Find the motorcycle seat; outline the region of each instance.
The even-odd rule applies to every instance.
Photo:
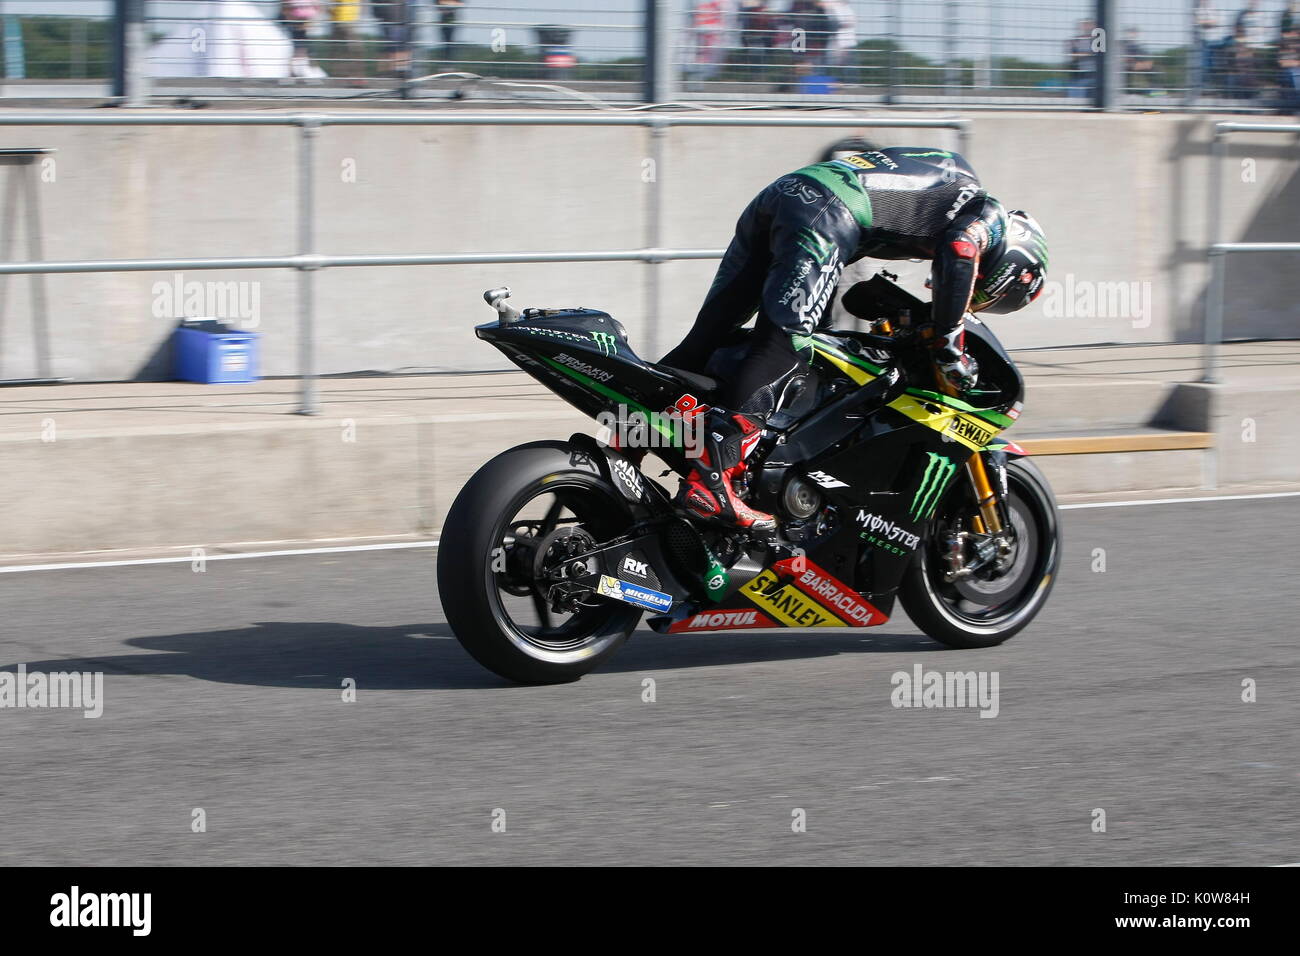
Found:
[[[657,367],[679,379],[696,389],[711,396],[722,389],[723,383],[718,379],[705,375],[668,366],[662,364]]]

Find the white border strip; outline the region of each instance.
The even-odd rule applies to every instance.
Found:
[[[1300,496],[1300,491],[1288,492],[1245,494],[1137,500],[1127,501],[1078,503],[1058,505],[1058,510],[1122,507],[1133,506],[1243,500],[1291,497]]]
[[[439,538],[423,541],[405,542],[233,553],[204,554],[203,561],[242,560],[284,556],[302,556],[387,550],[430,549],[438,547]],[[192,554],[186,556],[5,566],[0,566],[0,574],[11,573],[189,563],[196,559]],[[1059,510],[1086,509],[1279,498],[1300,496],[1300,491],[1286,492],[1136,500],[1131,501],[1079,503],[1059,505]]]
[[[231,553],[203,554],[202,561],[238,560],[282,556],[298,556],[373,551],[436,548],[439,542],[437,538],[426,541],[385,543],[378,544]],[[103,561],[96,561],[6,566],[0,566],[0,573],[101,568],[186,563],[196,560],[194,554],[183,556]]]

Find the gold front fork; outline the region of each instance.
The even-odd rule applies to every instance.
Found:
[[[978,504],[979,514],[972,516],[975,532],[983,534],[997,534],[1003,530],[1001,518],[998,512],[996,498],[989,480],[985,463],[980,452],[976,449],[968,460],[967,469]],[[936,369],[936,377],[941,392],[950,396],[955,396],[956,390],[948,380]]]
[[[991,486],[983,458],[979,451],[975,451],[968,461],[967,468],[976,497],[980,514],[973,517],[977,533],[997,534],[1002,530],[1002,523],[997,507],[996,497]]]

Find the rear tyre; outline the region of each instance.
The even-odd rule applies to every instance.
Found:
[[[1059,563],[1061,539],[1056,503],[1047,480],[1030,461],[1016,458],[1007,464],[1008,496],[1004,506],[1017,537],[1010,564],[997,575],[979,576],[952,582],[944,581],[945,564],[936,535],[931,535],[918,551],[900,586],[899,598],[910,619],[930,637],[953,648],[980,648],[1000,645],[1028,625],[1042,608],[1054,584]],[[968,506],[956,495],[947,497],[945,505],[953,511]],[[933,526],[941,528],[945,517],[942,509]]]
[[[521,683],[560,683],[576,680],[608,658],[635,628],[641,609],[598,598],[570,613],[552,610],[548,597],[559,567],[571,567],[590,546],[620,534],[630,521],[620,495],[603,477],[588,455],[560,442],[539,442],[510,449],[488,462],[468,481],[451,507],[440,540],[437,570],[440,595],[448,623],[462,645],[478,662],[502,677]]]

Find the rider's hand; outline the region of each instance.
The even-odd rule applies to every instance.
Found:
[[[965,394],[974,389],[978,381],[978,366],[974,358],[964,353],[956,353],[949,356],[942,352],[938,352],[935,357],[937,366],[949,383],[955,387],[959,394]]]
[[[962,331],[958,329],[948,335],[934,339],[931,347],[936,366],[947,380],[961,395],[973,390],[978,380],[978,366],[974,358],[964,352],[961,346],[963,340]]]

